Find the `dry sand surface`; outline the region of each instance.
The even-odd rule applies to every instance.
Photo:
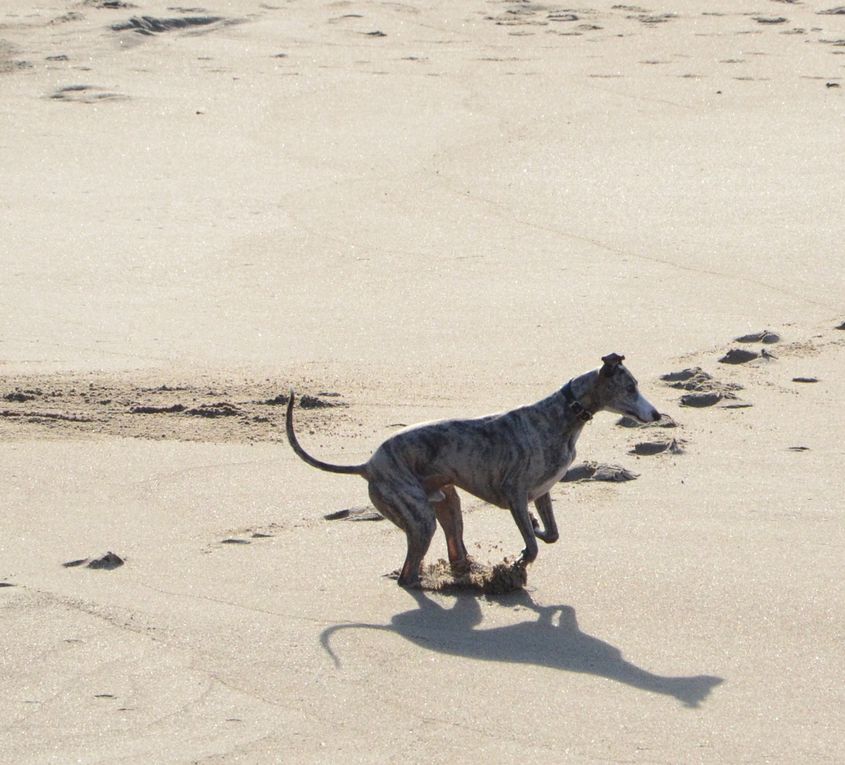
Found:
[[[591,1],[575,7],[507,0],[377,2],[373,0],[206,0],[184,7],[140,0],[2,0],[0,14],[0,759],[3,763],[527,762],[845,762],[845,532],[842,481],[845,380],[845,225],[845,8],[819,0],[729,0],[631,5]],[[646,396],[673,419],[675,428],[629,428],[602,414],[583,433],[577,459],[617,466],[553,488],[562,537],[529,568],[527,587],[506,595],[402,590],[389,576],[405,556],[402,533],[372,516],[361,479],[319,473],[298,461],[283,440],[283,404],[290,385],[309,397],[295,413],[304,446],[327,461],[358,463],[403,423],[505,409],[546,395],[611,351],[624,353]],[[507,512],[463,498],[470,553],[490,566],[518,553],[522,542]],[[428,561],[446,555],[438,534]]]

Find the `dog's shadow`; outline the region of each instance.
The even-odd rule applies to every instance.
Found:
[[[428,650],[480,660],[529,664],[574,672],[587,673],[619,682],[641,690],[673,696],[688,707],[697,707],[723,678],[703,675],[678,677],[661,676],[640,668],[624,659],[620,650],[612,645],[580,631],[574,609],[569,606],[541,606],[524,590],[499,598],[498,602],[509,607],[522,606],[534,612],[538,618],[503,627],[481,629],[482,615],[479,601],[475,595],[463,593],[457,595],[451,608],[447,608],[418,590],[408,590],[416,598],[418,607],[398,614],[386,625],[355,623],[335,625],[321,632],[321,643],[339,667],[340,663],[330,644],[331,638],[337,631],[349,629],[376,629],[395,633]]]

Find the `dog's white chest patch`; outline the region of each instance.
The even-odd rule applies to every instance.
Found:
[[[532,501],[545,494],[557,483],[558,483],[565,474],[572,460],[569,460],[561,467],[559,471],[538,486],[530,490],[528,500]]]

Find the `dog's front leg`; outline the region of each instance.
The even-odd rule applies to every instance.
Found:
[[[534,527],[528,508],[527,498],[523,495],[522,497],[511,501],[509,505],[513,518],[523,538],[525,544],[525,548],[522,552],[520,562],[524,564],[530,563],[536,559],[538,552],[538,545],[536,539]]]
[[[548,492],[536,499],[534,503],[542,521],[543,525],[542,531],[536,519],[531,515],[531,519],[534,531],[536,537],[548,544],[556,542],[560,536],[557,528],[551,499]]]

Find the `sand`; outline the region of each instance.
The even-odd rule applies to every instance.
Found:
[[[0,8],[0,388],[0,763],[434,762],[470,757],[492,762],[835,762],[845,760],[842,641],[845,594],[841,403],[845,395],[845,270],[843,266],[845,15],[832,1],[720,0],[638,6],[596,1],[576,7],[540,3],[208,0],[188,7],[142,0],[5,0]],[[405,556],[403,535],[386,521],[353,523],[325,518],[373,519],[362,480],[314,472],[283,442],[283,405],[292,386],[310,407],[296,409],[303,446],[327,461],[359,463],[388,435],[415,421],[498,411],[543,397],[611,352],[622,353],[646,395],[676,427],[638,429],[602,413],[586,428],[578,448],[587,472],[552,489],[561,534],[507,594],[483,594],[473,585],[405,591],[390,576]],[[464,496],[467,545],[483,573],[518,555],[522,543],[508,513]],[[438,534],[427,563],[447,555]]]

